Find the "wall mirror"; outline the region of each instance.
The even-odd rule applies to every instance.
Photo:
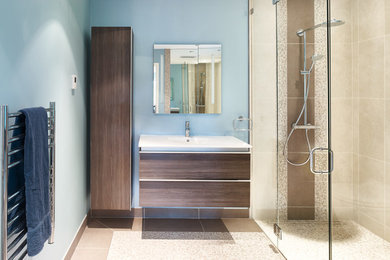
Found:
[[[153,105],[154,114],[174,114],[178,113],[191,114],[217,114],[221,113],[221,63],[222,59],[221,50],[221,45],[216,44],[183,45],[171,44],[154,44],[154,56],[153,71],[154,75],[153,88],[154,92]]]

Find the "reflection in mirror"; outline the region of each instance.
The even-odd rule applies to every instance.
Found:
[[[154,63],[153,72],[154,76],[153,87],[153,103],[154,113],[163,114],[184,113],[197,114],[217,114],[221,113],[221,64],[222,60],[221,51],[221,45],[217,44],[187,45],[178,45],[156,44],[154,47]]]

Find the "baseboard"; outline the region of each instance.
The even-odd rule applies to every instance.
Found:
[[[134,208],[130,211],[110,210],[90,210],[89,215],[90,218],[172,218],[195,219],[209,219],[232,218],[249,218],[249,208]]]
[[[101,210],[91,209],[88,214],[90,218],[142,218],[143,216],[142,212],[142,208],[133,208],[131,211],[127,210]]]
[[[65,254],[64,260],[70,260],[79,242],[84,231],[87,226],[87,222],[88,216],[85,216],[76,234],[75,235],[71,244],[67,251],[66,256]]]

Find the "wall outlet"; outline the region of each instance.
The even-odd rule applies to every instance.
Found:
[[[72,89],[75,90],[77,89],[77,75],[72,75]]]

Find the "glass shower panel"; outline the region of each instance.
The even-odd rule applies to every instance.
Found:
[[[277,42],[278,64],[277,68],[278,80],[277,88],[278,96],[277,108],[278,118],[278,144],[277,148],[278,178],[278,225],[282,234],[279,238],[278,246],[282,253],[289,259],[329,259],[330,246],[329,225],[329,184],[328,180],[330,148],[329,143],[329,108],[328,83],[327,4],[326,0],[281,0],[276,4],[277,16]]]
[[[277,104],[276,81],[276,21],[275,8],[270,1],[254,0],[250,2],[250,7],[252,11],[250,17],[250,32],[251,86],[251,117],[253,121],[253,125],[251,135],[252,152],[251,211],[251,216],[260,226],[273,243],[277,245],[277,238],[274,234],[273,230],[273,226],[277,221],[277,155],[276,151],[277,145]]]
[[[331,30],[332,76],[332,137],[335,160],[335,167],[332,176],[332,204],[333,259],[390,259],[390,253],[390,120],[390,77],[390,31],[388,26],[390,17],[388,1],[362,1],[330,0],[332,17],[345,21],[344,25]]]

